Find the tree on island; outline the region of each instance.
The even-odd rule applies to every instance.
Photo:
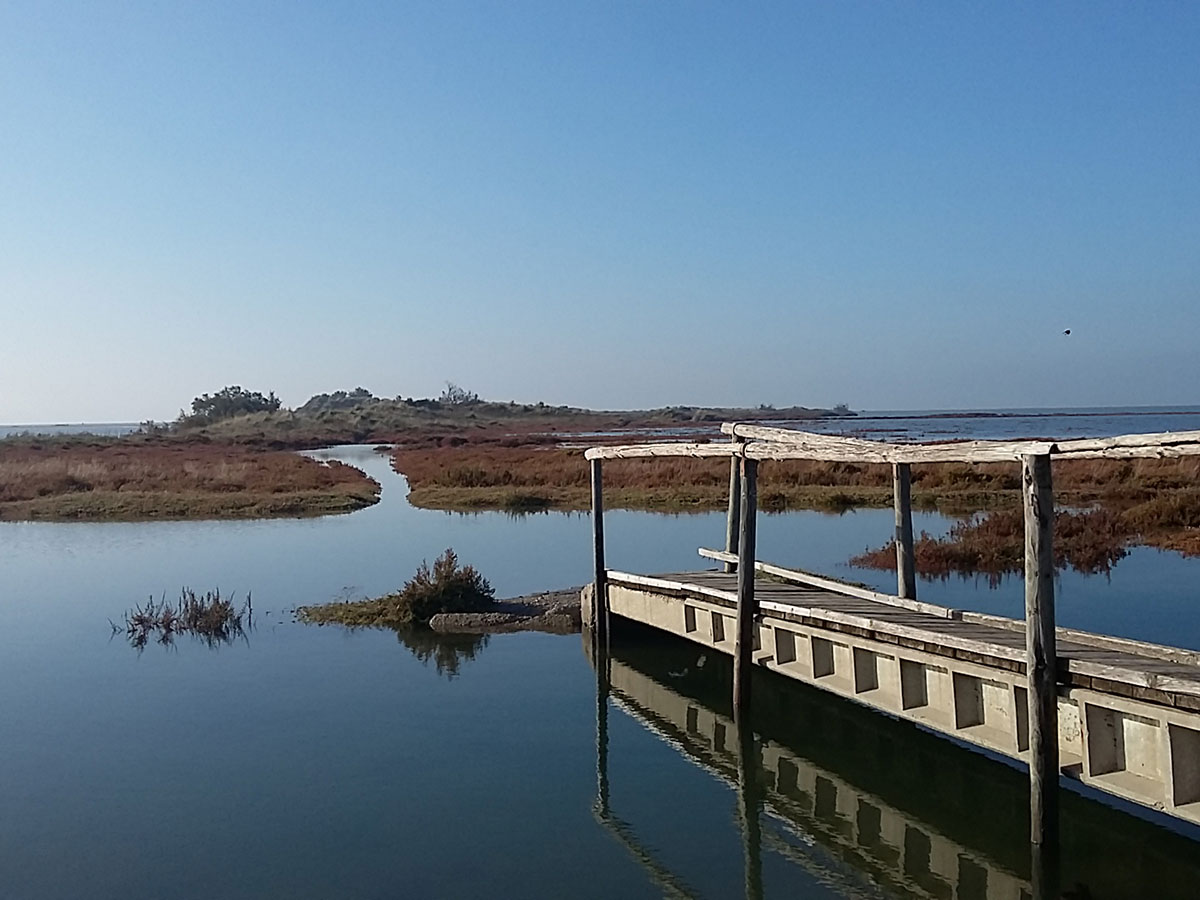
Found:
[[[228,418],[249,413],[278,411],[282,404],[273,391],[265,396],[258,392],[245,391],[241,386],[228,386],[213,395],[205,394],[194,399],[191,405],[192,411],[190,415],[180,413],[180,422],[184,424],[207,424]]]
[[[478,394],[467,390],[452,382],[447,381],[445,388],[439,398],[440,403],[451,405],[464,405],[478,403],[480,399]]]

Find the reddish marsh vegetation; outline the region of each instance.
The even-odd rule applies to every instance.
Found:
[[[511,434],[503,438],[481,435],[400,444],[394,451],[394,467],[407,478],[416,505],[451,508],[500,506],[513,493],[537,494],[549,507],[582,509],[589,505],[588,468],[581,448],[565,448],[544,437],[536,444]],[[1054,465],[1055,488],[1061,505],[1081,506],[1119,500],[1125,508],[1148,504],[1142,512],[1152,525],[1165,513],[1182,523],[1200,517],[1184,497],[1200,498],[1200,458],[1176,460],[1064,461]],[[727,499],[729,462],[724,459],[667,458],[605,461],[605,492],[611,506],[720,509]],[[892,476],[889,466],[797,460],[764,462],[759,471],[759,501],[766,509],[852,507],[891,504]],[[912,468],[913,501],[920,507],[965,513],[1019,504],[1020,468],[1015,464],[921,464]]]
[[[956,522],[946,537],[937,539],[923,532],[914,543],[914,560],[917,573],[943,579],[951,574],[983,575],[996,584],[1005,575],[1022,571],[1024,564],[1024,531],[1023,510],[1016,507]],[[1054,547],[1057,567],[1088,573],[1107,573],[1127,552],[1125,548],[1132,538],[1118,516],[1103,509],[1081,512],[1061,511],[1056,514]],[[862,567],[895,570],[897,561],[894,542],[852,558],[851,563]]]
[[[534,508],[587,509],[590,504],[589,470],[581,448],[566,448],[546,442],[536,444],[522,443],[510,436],[503,440],[449,442],[437,447],[401,445],[394,451],[394,467],[408,479],[413,504],[431,508]],[[726,502],[729,478],[729,460],[670,457],[651,460],[608,460],[604,466],[606,505],[622,508],[669,510],[698,510],[722,508]],[[891,477],[889,468],[789,460],[764,466],[760,471],[760,501],[765,509],[810,508],[844,508],[890,503]]]
[[[350,511],[377,502],[379,485],[355,468],[334,462],[327,464],[289,452],[262,452],[223,445],[102,441],[64,444],[0,442],[0,519],[39,519],[64,520],[251,517],[308,515]]]
[[[1054,465],[1055,494],[1061,511],[1057,523],[1060,563],[1088,571],[1104,571],[1123,555],[1128,544],[1139,543],[1200,554],[1200,458],[1165,460],[1065,460]],[[432,508],[585,509],[590,505],[589,475],[582,449],[483,435],[396,448],[393,465],[408,478],[413,504]],[[991,511],[991,515],[960,522],[946,539],[922,538],[917,545],[917,571],[942,576],[950,571],[998,575],[1019,570],[1022,551],[1019,466],[1014,464],[920,464],[912,469],[913,501],[919,507],[960,515]],[[609,460],[604,463],[605,500],[608,507],[660,510],[707,510],[724,508],[728,498],[728,460],[666,457],[649,460]],[[769,462],[759,467],[759,505],[768,512],[807,508],[837,510],[863,506],[889,506],[892,501],[892,474],[889,466],[805,461]],[[891,545],[860,556],[858,564],[895,567]]]

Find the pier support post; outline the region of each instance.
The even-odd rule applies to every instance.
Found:
[[[740,466],[741,460],[739,456],[733,454],[730,461],[730,482],[727,521],[726,544],[725,549],[727,553],[738,554],[739,550],[740,513],[741,507],[741,477]],[[724,562],[724,570],[727,573],[737,572],[737,562]]]
[[[594,458],[591,463],[592,515],[594,570],[594,590],[593,597],[596,639],[603,644],[607,644],[609,637],[609,610],[605,561],[603,516],[602,460]]]
[[[740,457],[741,490],[737,606],[737,623],[734,652],[733,705],[736,720],[748,711],[750,703],[750,688],[755,622],[757,607],[754,590],[757,504],[757,460]]]
[[[1029,713],[1030,820],[1036,880],[1042,881],[1043,896],[1057,897],[1059,819],[1059,730],[1058,726],[1053,539],[1054,509],[1050,455],[1023,456],[1022,465],[1025,548],[1026,654]]]
[[[911,480],[910,465],[906,463],[893,463],[893,472],[895,519],[895,540],[897,559],[898,596],[902,598],[916,599],[916,588],[911,499]]]

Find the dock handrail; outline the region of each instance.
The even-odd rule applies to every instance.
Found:
[[[604,564],[602,485],[602,460],[665,457],[730,457],[730,491],[725,552],[709,556],[724,563],[725,573],[737,572],[733,697],[735,719],[749,707],[753,617],[768,606],[755,599],[755,571],[796,579],[796,570],[772,571],[756,560],[757,470],[760,460],[798,460],[890,464],[893,472],[898,593],[868,599],[950,619],[945,609],[917,603],[911,499],[911,464],[1009,462],[1020,463],[1025,537],[1025,648],[1004,648],[1000,653],[1024,664],[1027,680],[1030,779],[1031,783],[1030,832],[1034,847],[1053,846],[1058,826],[1058,684],[1054,585],[1052,460],[1056,459],[1161,458],[1200,455],[1200,431],[1167,432],[1075,440],[968,441],[936,444],[896,444],[747,423],[727,422],[720,427],[729,442],[667,442],[590,448],[584,453],[591,467],[597,636],[607,640],[608,604],[606,583],[610,575]],[[1109,666],[1073,659],[1067,664],[1070,671],[1089,671],[1101,677],[1113,671]],[[824,578],[819,586],[804,573],[810,585],[846,594],[848,586]],[[1144,684],[1153,690],[1170,679],[1145,673]]]

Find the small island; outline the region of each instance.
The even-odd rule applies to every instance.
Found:
[[[277,396],[232,386],[193,399],[190,410],[169,423],[145,422],[137,432],[119,437],[19,434],[0,441],[0,520],[105,521],[287,517],[348,513],[378,502],[381,486],[353,465],[315,460],[294,451],[346,444],[372,443],[393,446],[437,448],[472,444],[546,447],[568,433],[692,427],[712,432],[727,418],[801,419],[850,413],[802,408],[753,410],[685,407],[630,412],[610,412],[552,405],[491,402],[449,383],[439,398],[381,398],[362,388],[316,395],[296,409],[284,409]],[[473,496],[441,508],[480,508],[480,501]]]

